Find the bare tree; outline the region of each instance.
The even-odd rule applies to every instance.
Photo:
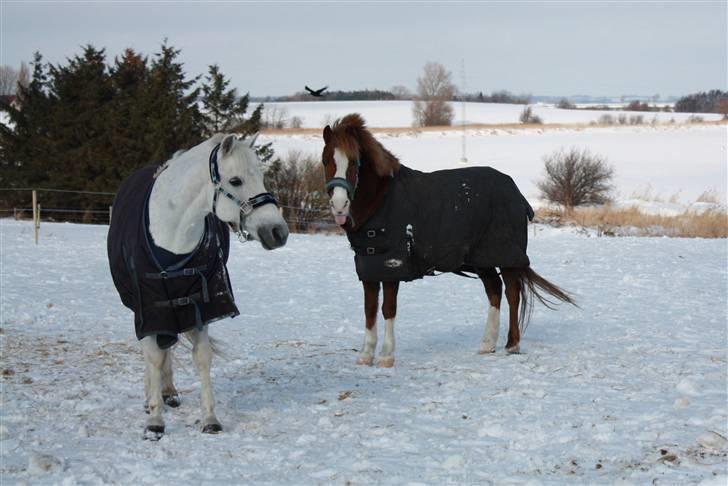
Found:
[[[19,72],[12,67],[8,65],[2,65],[0,68],[0,96],[14,95],[16,92],[18,77]]]
[[[615,171],[607,162],[605,157],[591,153],[586,149],[571,148],[567,151],[561,150],[544,157],[545,169],[545,178],[537,184],[543,198],[551,202],[561,204],[568,209],[585,204],[601,204],[609,201],[609,193],[612,187],[611,182]]]
[[[520,122],[526,124],[542,124],[543,122],[541,118],[533,113],[531,106],[526,106],[522,111],[519,117]]]
[[[18,78],[17,82],[19,86],[28,87],[30,80],[30,71],[28,65],[23,61],[20,66],[20,69],[18,73]]]
[[[271,104],[265,107],[262,123],[263,128],[270,128],[281,129],[285,128],[288,115],[288,111],[287,108]]]
[[[425,65],[423,74],[417,81],[417,95],[414,100],[413,107],[414,122],[416,126],[451,125],[453,117],[453,110],[449,102],[452,100],[455,88],[451,80],[451,74],[441,63],[429,62]]]

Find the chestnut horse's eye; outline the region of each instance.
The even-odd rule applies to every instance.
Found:
[[[238,177],[234,177],[230,179],[229,182],[232,186],[238,187],[242,185],[243,183],[242,179]]]

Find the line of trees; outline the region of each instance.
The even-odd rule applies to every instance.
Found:
[[[374,89],[374,90],[365,89],[363,90],[353,90],[349,91],[335,90],[325,92],[323,99],[327,101],[371,101],[394,100],[399,99],[397,94],[392,91]],[[283,96],[275,98],[270,98],[270,101],[276,101],[280,102],[291,101],[321,101],[321,98],[311,96],[308,92],[301,91],[289,96]]]
[[[706,92],[701,92],[685,96],[681,98],[676,102],[674,112],[702,113],[721,113],[728,118],[728,91],[714,90]]]
[[[262,104],[246,117],[249,102],[248,95],[240,97],[217,65],[211,65],[204,79],[188,76],[179,57],[180,51],[165,41],[151,59],[129,48],[109,65],[104,50],[88,45],[78,54],[61,64],[45,64],[40,53],[35,53],[29,83],[17,87],[16,107],[4,102],[0,107],[9,114],[10,124],[0,126],[0,188],[36,187],[92,191],[115,192],[121,180],[138,168],[167,160],[178,150],[192,147],[218,131],[237,132],[246,135],[259,130]],[[47,193],[44,197],[45,207],[81,207],[85,209],[103,209],[110,203],[91,196]],[[2,190],[0,194],[0,207],[28,206],[28,194]],[[261,159],[268,160],[273,154],[268,145],[258,149]]]

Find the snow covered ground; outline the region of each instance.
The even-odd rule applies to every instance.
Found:
[[[629,127],[570,129],[505,130],[475,129],[466,131],[466,145],[467,165],[461,162],[463,140],[461,131],[386,133],[375,134],[378,140],[406,165],[424,171],[470,166],[491,166],[512,176],[523,193],[533,201],[539,194],[535,184],[543,176],[543,157],[563,148],[588,148],[592,153],[604,156],[615,169],[614,182],[617,200],[634,200],[634,193],[644,193],[647,189],[664,202],[676,195],[675,202],[681,202],[684,208],[707,190],[714,190],[724,206],[726,199],[728,125],[714,126],[693,126]],[[320,134],[310,135],[261,135],[262,142],[272,142],[277,155],[283,156],[292,150],[320,157],[324,142]]]
[[[213,376],[218,415],[226,431],[211,437],[199,433],[199,385],[188,349],[177,349],[177,385],[184,399],[181,408],[166,410],[167,434],[160,442],[143,441],[143,366],[129,311],[120,304],[108,273],[105,252],[106,227],[43,223],[38,247],[33,245],[31,223],[0,220],[0,321],[2,404],[0,415],[1,476],[3,484],[202,484],[464,484],[543,483],[726,484],[727,476],[727,252],[727,240],[648,238],[597,238],[536,226],[528,249],[536,271],[575,293],[581,308],[562,307],[556,312],[537,306],[522,343],[523,355],[505,355],[502,335],[497,354],[485,356],[476,353],[485,322],[485,298],[480,283],[447,275],[402,285],[400,293],[396,368],[385,370],[354,365],[363,334],[362,293],[354,272],[352,255],[343,236],[292,235],[285,248],[267,253],[256,244],[233,245],[229,268],[242,316],[212,325],[211,333],[223,341],[227,359],[214,359]]]
[[[278,102],[264,103],[264,118],[275,112],[279,115],[283,114],[288,121],[295,116],[301,119],[303,128],[323,127],[335,119],[353,112],[358,112],[366,119],[370,127],[411,127],[413,122],[411,101],[343,101],[313,102]],[[628,116],[642,115],[646,123],[656,119],[661,122],[667,122],[674,119],[678,123],[684,123],[691,115],[687,113],[639,112],[585,110],[569,110],[559,109],[552,105],[538,103],[532,105],[533,113],[541,117],[544,123],[550,124],[559,123],[583,123],[596,122],[603,114],[610,114],[615,118],[621,114]],[[464,120],[469,124],[491,124],[518,123],[524,105],[488,103],[465,103],[466,112]],[[462,103],[452,103],[455,116],[454,124],[463,124]],[[718,114],[698,114],[705,120],[719,120],[722,116]]]

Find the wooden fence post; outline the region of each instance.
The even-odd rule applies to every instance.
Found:
[[[34,236],[34,240],[36,245],[38,244],[39,208],[37,202],[37,194],[36,190],[32,190],[32,202],[33,216]]]

